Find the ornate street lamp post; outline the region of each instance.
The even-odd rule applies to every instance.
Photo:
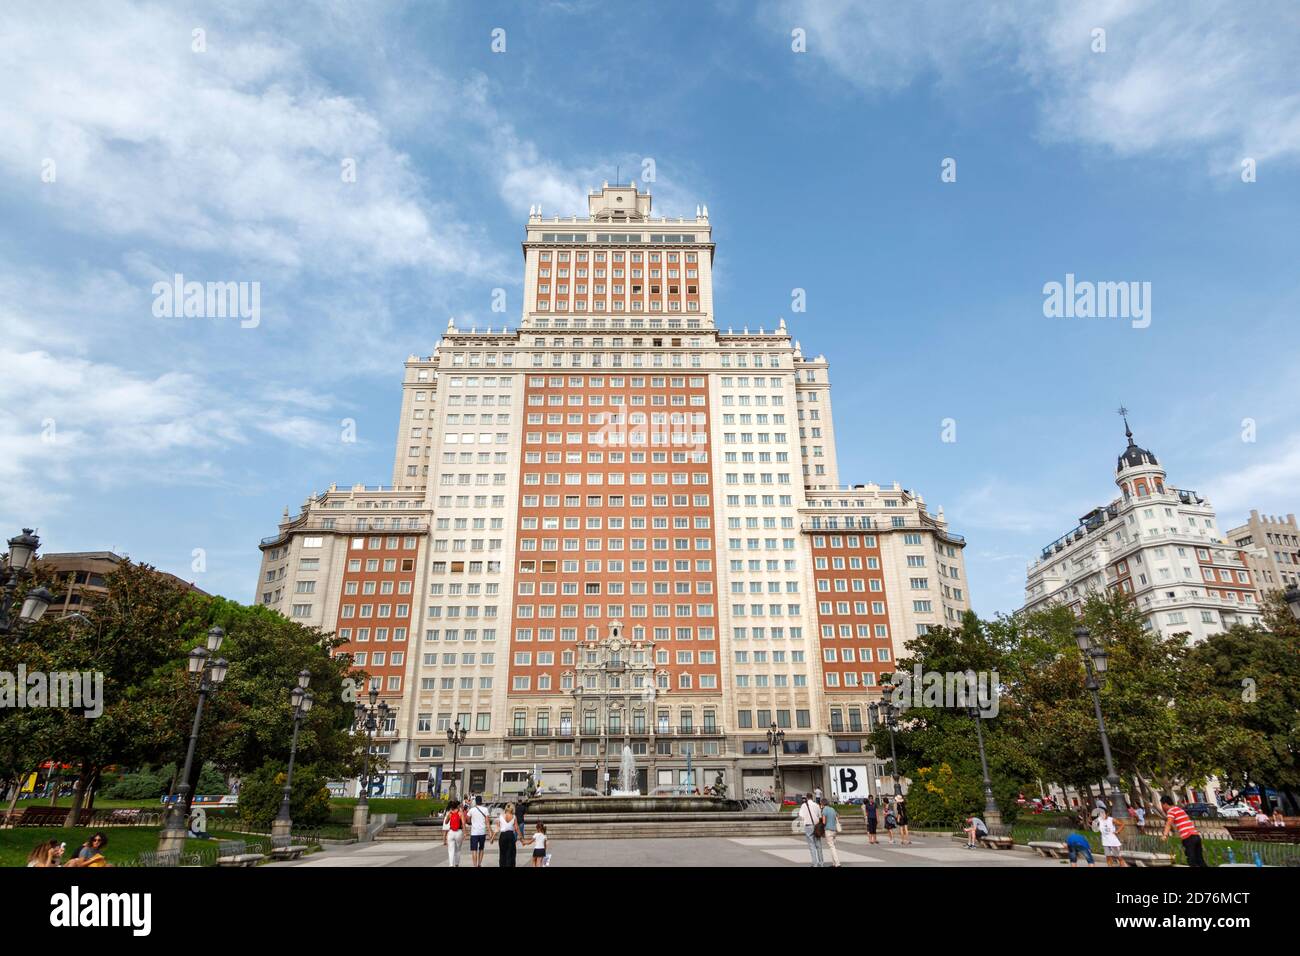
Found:
[[[355,709],[357,724],[366,734],[366,743],[363,767],[363,776],[357,803],[354,809],[353,830],[358,839],[363,841],[368,838],[369,809],[368,796],[370,785],[370,755],[374,733],[380,723],[385,722],[391,710],[386,701],[378,701],[379,692],[377,687],[372,687],[368,692],[369,704],[358,702]]]
[[[292,827],[291,812],[291,791],[293,770],[299,731],[302,720],[312,707],[314,699],[308,688],[311,677],[310,671],[304,669],[299,673],[296,684],[289,693],[293,714],[293,732],[281,807],[273,823],[272,837],[286,837],[290,835]]]
[[[1106,650],[1100,643],[1092,640],[1089,629],[1081,626],[1072,631],[1084,661],[1086,674],[1085,685],[1091,694],[1098,724],[1108,780],[1112,791],[1112,815],[1122,820],[1128,814],[1125,794],[1115,768],[1106,727],[1100,703],[1100,679],[1106,674],[1108,657]]]
[[[1293,585],[1286,589],[1284,596],[1286,602],[1293,616],[1300,621],[1300,587]]]
[[[53,601],[53,594],[43,586],[32,589],[27,592],[20,607],[15,607],[14,598],[18,585],[31,576],[31,566],[40,543],[39,537],[29,528],[24,528],[21,534],[8,540],[8,559],[0,570],[0,634],[14,633],[21,627],[34,623],[40,619]]]
[[[448,795],[449,805],[455,803],[457,799],[456,791],[459,780],[457,772],[458,754],[459,749],[466,739],[467,735],[467,727],[462,727],[458,719],[446,732],[448,741],[453,750],[453,765],[452,778]]]
[[[899,710],[893,703],[874,702],[868,707],[873,723],[877,724],[883,721],[889,731],[891,747],[891,772],[895,795],[902,795],[901,784],[897,769],[897,762],[895,736],[895,732]]]
[[[208,695],[223,683],[227,673],[228,663],[224,658],[211,659],[223,643],[225,634],[222,628],[214,625],[207,633],[206,647],[197,647],[190,652],[187,662],[188,674],[198,682],[198,698],[180,784],[174,801],[169,807],[159,842],[159,851],[183,851],[186,837],[186,824],[191,788],[190,780],[204,704]]]
[[[977,707],[969,707],[968,713],[974,721],[977,733],[977,739],[982,771],[985,802],[984,814],[986,823],[991,826],[1001,824],[1001,815],[993,793],[986,757],[982,732],[982,717]]]
[[[782,749],[785,735],[783,730],[778,729],[777,724],[773,721],[767,732],[767,738],[773,759],[773,787],[778,808],[784,805],[785,790],[783,778],[781,774],[779,762],[780,753]]]

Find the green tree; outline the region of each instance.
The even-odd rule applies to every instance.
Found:
[[[103,675],[103,715],[89,720],[81,712],[52,709],[0,715],[0,771],[15,776],[50,757],[78,767],[77,794],[68,822],[75,823],[85,808],[90,810],[100,776],[111,767],[183,766],[197,692],[185,666],[189,650],[204,643],[209,628],[218,624],[228,635],[219,653],[229,661],[228,679],[208,698],[196,751],[195,769],[211,762],[226,777],[235,778],[269,764],[286,765],[293,728],[289,692],[302,669],[311,672],[315,705],[302,724],[297,760],[325,775],[346,776],[359,772],[363,754],[362,740],[350,733],[353,703],[344,694],[351,658],[333,653],[340,643],[334,636],[297,624],[269,610],[195,593],[144,565],[124,562],[106,577],[107,594],[85,612],[85,619],[47,618],[0,645],[0,665],[11,671],[23,662],[29,670],[98,672]]]
[[[1222,780],[1238,787],[1251,782],[1295,793],[1300,790],[1300,623],[1293,618],[1280,595],[1274,594],[1265,605],[1265,628],[1236,626],[1193,647],[1188,655],[1196,697],[1205,725],[1203,738]]]
[[[107,576],[108,593],[80,619],[47,617],[21,632],[17,640],[5,643],[4,660],[23,662],[29,671],[89,673],[102,676],[103,710],[98,717],[88,718],[83,711],[44,707],[37,717],[43,743],[55,758],[78,767],[74,802],[69,814],[69,825],[75,825],[85,810],[93,809],[93,797],[99,775],[111,764],[133,766],[154,762],[175,735],[175,729],[183,718],[181,701],[166,692],[166,675],[181,661],[187,631],[192,628],[196,595],[147,566],[125,562]]]
[[[958,811],[963,814],[984,808],[983,787],[975,722],[964,708],[912,707],[902,712],[895,736],[900,773],[916,781],[921,768],[944,767],[950,783],[943,792],[968,796],[970,802]],[[1014,633],[1003,619],[985,623],[969,612],[957,628],[938,627],[908,643],[908,655],[898,661],[898,678],[914,675],[915,671],[954,674],[972,671],[998,675],[999,702],[1001,706],[1001,675],[1014,644]],[[981,718],[993,792],[1007,821],[1015,819],[1016,798],[1025,785],[1034,780],[1037,768],[1015,736],[1004,731],[1000,706],[997,714]],[[876,754],[885,755],[891,753],[888,729],[879,726],[871,737]],[[934,801],[917,793],[926,804]]]
[[[309,671],[314,705],[301,724],[296,760],[336,779],[361,772],[362,741],[349,732],[354,716],[354,699],[344,691],[346,686],[364,686],[365,673],[348,674],[352,659],[347,655],[330,656],[344,642],[317,629],[305,627],[261,606],[248,607],[216,598],[207,607],[207,619],[225,628],[227,637],[221,652],[230,662],[228,676],[217,694],[212,695],[210,719],[201,742],[204,754],[231,777],[271,764],[287,766],[294,716],[289,696],[301,670]]]

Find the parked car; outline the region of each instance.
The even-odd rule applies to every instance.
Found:
[[[1213,819],[1219,817],[1219,809],[1216,804],[1208,803],[1189,803],[1183,807],[1190,817],[1201,819]]]
[[[1235,819],[1243,817],[1253,817],[1256,812],[1255,808],[1243,801],[1233,802],[1235,803],[1224,804],[1217,807],[1217,812],[1218,816],[1231,819]]]

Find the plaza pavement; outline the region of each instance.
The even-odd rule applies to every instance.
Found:
[[[552,841],[552,866],[585,867],[632,865],[640,867],[808,867],[809,855],[804,838],[794,835],[758,837],[591,840]],[[841,838],[837,846],[844,867],[1054,867],[1063,866],[1060,862],[1041,859],[1037,855],[1014,850],[967,849],[945,837],[926,837],[914,840],[911,846],[880,844],[870,847],[862,836]],[[274,866],[337,867],[448,867],[446,848],[438,841],[394,841],[332,847],[297,861],[269,864]],[[490,843],[482,865],[498,867],[497,846]],[[531,849],[526,843],[517,854],[517,866],[528,867],[531,860]],[[461,856],[461,868],[471,867],[467,840]]]

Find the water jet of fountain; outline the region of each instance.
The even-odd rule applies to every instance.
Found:
[[[624,745],[620,765],[619,788],[618,792],[622,794],[640,794],[636,773],[635,760],[630,746]]]

